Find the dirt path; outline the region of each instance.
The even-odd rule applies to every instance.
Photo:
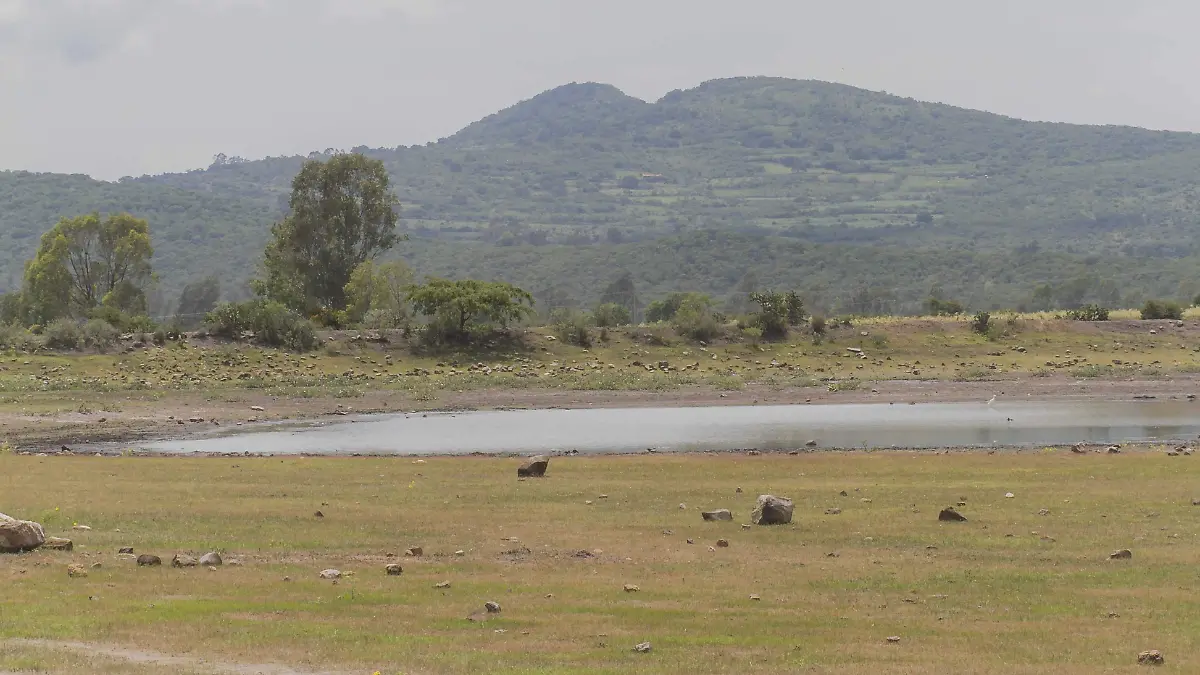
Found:
[[[30,452],[58,452],[65,446],[185,438],[260,422],[312,419],[349,414],[426,410],[479,410],[517,408],[556,408],[738,405],[983,402],[995,395],[1000,401],[1129,400],[1135,397],[1183,398],[1200,393],[1200,376],[1188,374],[1170,379],[1133,381],[1050,377],[1025,377],[1000,381],[936,381],[890,380],[863,383],[857,390],[832,392],[823,387],[785,387],[753,385],[732,392],[708,388],[684,388],[666,391],[599,391],[536,389],[507,389],[446,392],[436,401],[419,401],[395,391],[377,390],[355,399],[271,397],[257,392],[234,392],[222,401],[189,392],[167,393],[161,400],[127,402],[120,412],[35,415],[0,412],[0,434],[14,449]]]
[[[55,650],[75,652],[87,657],[96,657],[156,668],[171,668],[170,672],[177,672],[173,669],[182,668],[218,675],[345,675],[329,671],[304,671],[277,664],[240,664],[208,660],[195,657],[172,656],[158,652],[78,642],[25,639],[6,640],[4,644],[38,650]],[[0,675],[18,675],[1,672]]]

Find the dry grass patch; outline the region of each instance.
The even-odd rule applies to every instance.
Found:
[[[7,513],[41,520],[53,533],[74,536],[76,550],[0,557],[0,579],[5,579],[0,638],[42,638],[138,648],[236,663],[279,663],[307,671],[462,673],[770,672],[929,673],[1093,672],[1131,668],[1138,650],[1160,648],[1178,673],[1200,668],[1200,601],[1179,590],[1194,587],[1200,508],[1191,506],[1197,471],[1192,459],[1145,452],[1116,456],[1016,452],[998,455],[906,453],[555,458],[546,479],[517,482],[514,459],[168,459],[0,457],[0,504]],[[138,568],[115,554],[123,545],[161,556],[218,549],[243,564],[218,569]],[[770,492],[796,500],[792,526],[743,530],[756,494]],[[941,524],[936,510],[962,500],[969,523]],[[481,624],[465,620],[488,600],[502,604],[502,613]],[[703,523],[699,509],[732,508],[733,523]],[[354,573],[335,584],[316,577],[326,567]],[[67,579],[70,562],[90,567],[88,579]],[[1135,551],[1131,562],[1106,560],[1119,547]],[[389,561],[405,566],[400,578],[383,574]],[[654,644],[647,656],[630,651],[642,640]],[[414,544],[425,548],[422,558],[403,557]]]

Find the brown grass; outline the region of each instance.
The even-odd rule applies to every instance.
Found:
[[[1200,603],[1192,597],[1200,532],[1196,459],[1153,452],[1077,456],[1061,451],[995,453],[883,453],[555,458],[545,480],[516,481],[514,459],[161,459],[0,457],[0,509],[42,521],[52,533],[74,537],[76,551],[0,557],[0,638],[43,638],[156,651],[234,663],[277,663],[310,672],[456,673],[777,672],[913,673],[1134,672],[1137,651],[1160,648],[1174,673],[1200,670]],[[218,549],[245,564],[218,569],[140,569],[115,554],[121,545],[162,555]],[[775,493],[797,501],[794,525],[743,530],[756,494]],[[57,651],[33,651],[0,646],[0,669],[81,671]],[[970,523],[941,524],[936,511],[961,499]],[[483,624],[465,620],[490,599],[504,606],[501,615]],[[734,523],[702,523],[699,508],[732,508]],[[69,563],[103,564],[86,579],[67,579]],[[355,573],[336,584],[316,578],[329,567]],[[1132,561],[1108,561],[1107,554],[1122,547],[1134,550]],[[403,577],[384,576],[387,562],[404,564]],[[402,557],[412,544],[425,547],[423,558]],[[642,640],[654,644],[650,655],[630,651]],[[90,532],[71,531],[73,523],[88,523]],[[732,546],[709,550],[722,537]]]

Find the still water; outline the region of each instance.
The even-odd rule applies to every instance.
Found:
[[[654,449],[661,452],[744,449],[783,450],[802,448],[814,441],[817,448],[909,448],[1025,446],[1086,442],[1103,444],[1142,441],[1193,440],[1200,432],[1200,403],[1181,401],[1073,401],[981,404],[878,404],[521,410],[458,413],[396,414],[343,418],[336,422],[276,427],[192,439],[146,443],[140,448],[160,453],[367,454],[396,455],[536,452],[625,453]]]

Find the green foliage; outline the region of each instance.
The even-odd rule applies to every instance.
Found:
[[[200,280],[190,283],[185,286],[180,294],[176,307],[176,315],[182,321],[190,323],[200,323],[192,320],[201,318],[216,307],[220,299],[221,293],[220,279],[215,276],[208,276]]]
[[[143,314],[133,315],[111,306],[98,306],[85,313],[87,318],[101,320],[118,330],[124,332],[149,332],[155,330],[155,324],[151,319]]]
[[[411,269],[401,260],[382,263],[367,261],[356,267],[345,289],[346,293],[348,320],[352,323],[360,323],[375,329],[407,327],[411,319],[407,291],[412,284],[413,276]]]
[[[80,343],[84,346],[103,351],[115,344],[120,334],[118,329],[103,319],[93,318],[84,323],[81,329]]]
[[[432,320],[427,328],[436,341],[469,341],[472,332],[479,328],[495,325],[505,328],[508,324],[532,315],[533,296],[522,289],[504,282],[489,282],[470,279],[454,281],[434,277],[424,284],[408,288],[408,296],[414,308]]]
[[[45,327],[44,332],[46,346],[53,349],[66,350],[75,350],[81,345],[83,338],[82,331],[78,322],[72,319],[64,317],[52,321]]]
[[[940,299],[936,297],[930,297],[927,302],[927,309],[929,314],[933,316],[956,316],[964,313],[965,309],[963,305],[957,301]]]
[[[787,335],[789,327],[798,325],[804,321],[805,317],[803,303],[798,294],[792,291],[786,292],[767,291],[750,293],[750,299],[760,307],[754,318],[754,323],[762,332],[762,337],[769,339],[780,339]]]
[[[621,305],[614,303],[605,303],[598,306],[593,313],[592,318],[594,325],[601,328],[608,328],[620,326],[629,325],[631,321],[631,317],[627,308]]]
[[[264,345],[282,347],[301,352],[309,351],[318,346],[316,332],[310,321],[280,303],[260,299],[239,303],[222,303],[206,316],[206,323],[211,334],[233,340],[240,340],[249,337]]]
[[[1177,303],[1169,301],[1148,300],[1143,306],[1140,317],[1144,320],[1181,320],[1183,315],[1183,310]]]
[[[568,84],[489,117],[436,144],[365,151],[383,164],[405,209],[405,223],[414,238],[404,254],[419,274],[504,280],[533,290],[559,286],[570,301],[539,306],[595,306],[617,270],[629,270],[645,301],[685,289],[710,294],[721,304],[735,295],[744,298],[737,282],[749,272],[779,288],[795,288],[821,313],[919,313],[936,282],[969,308],[1068,309],[1092,303],[1114,308],[1147,297],[1169,297],[1200,282],[1200,205],[1190,196],[1200,167],[1200,136],[1125,128],[1033,123],[827,83],[769,78],[719,79],[648,104],[605,85]],[[283,217],[291,182],[313,156],[216,163],[207,170],[105,183],[77,176],[0,171],[0,290],[15,290],[41,233],[62,217],[92,211],[133,213],[154,223],[155,265],[166,291],[176,295],[187,280],[218,274],[227,299],[243,299],[270,225]],[[621,189],[624,177],[636,178],[638,190]],[[606,235],[615,228],[624,234],[624,244]]]
[[[600,305],[614,304],[624,309],[631,321],[637,318],[640,303],[632,275],[628,272],[624,272],[615,280],[606,287],[600,297]]]
[[[713,300],[708,295],[691,292],[674,292],[662,299],[653,301],[646,308],[646,321],[651,323],[671,321],[680,307],[690,299],[694,298],[711,305]]]
[[[983,335],[988,335],[990,324],[991,326],[991,314],[985,311],[982,311],[975,314],[971,322],[971,330],[976,333]]]
[[[825,316],[815,315],[811,317],[810,328],[814,335],[822,336],[826,334],[827,330],[827,324]]]
[[[0,323],[0,349],[20,351],[29,351],[35,348],[41,342],[23,326],[15,323]]]
[[[0,294],[0,325],[15,324],[25,324],[28,317],[29,309],[26,297],[22,292],[10,292],[8,293]]]
[[[589,347],[593,344],[590,329],[592,319],[587,314],[568,308],[558,308],[551,313],[551,319],[553,330],[558,339],[566,343],[582,347]]]
[[[719,336],[721,332],[721,323],[713,309],[713,301],[707,296],[696,294],[687,294],[672,317],[672,325],[678,334],[689,339],[702,342],[708,342]]]
[[[1110,312],[1108,309],[1094,304],[1090,304],[1077,309],[1067,310],[1066,317],[1071,320],[1092,322],[1108,321]]]
[[[83,316],[93,308],[102,305],[137,313],[144,313],[146,308],[143,288],[151,276],[150,259],[152,252],[147,222],[126,214],[114,215],[102,220],[98,213],[72,218],[63,218],[43,236],[37,254],[25,266],[25,294],[31,304],[31,312],[38,321],[69,316]]]
[[[324,162],[314,160],[306,162],[293,180],[288,216],[271,227],[272,238],[264,254],[265,277],[256,287],[260,294],[300,312],[310,313],[317,309],[340,310],[346,307],[346,287],[357,267],[392,247],[401,237],[396,234],[398,201],[390,188],[389,178],[382,162],[357,154],[339,154]]]

